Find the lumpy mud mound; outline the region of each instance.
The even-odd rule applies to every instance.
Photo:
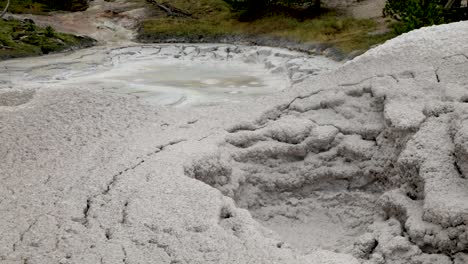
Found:
[[[239,206],[249,209],[255,218],[268,227],[278,232],[289,243],[307,252],[319,248],[343,251],[348,247],[353,245],[354,238],[364,233],[368,225],[372,223],[377,210],[375,205],[379,195],[388,183],[379,176],[387,165],[381,154],[382,148],[378,142],[385,140],[380,135],[386,127],[382,118],[383,106],[380,99],[372,97],[369,89],[361,88],[343,92],[327,91],[319,91],[308,97],[304,97],[272,111],[247,127],[238,126],[230,129],[231,133],[226,139],[227,144],[223,147],[233,153],[230,167],[221,158],[202,159],[194,163],[187,171],[199,171],[195,177],[222,190],[224,194],[234,198]],[[400,150],[394,149],[384,149],[386,153],[393,156]],[[225,173],[220,177],[220,170]],[[208,175],[215,176],[216,181]]]
[[[453,47],[440,48],[441,42],[422,43],[415,33],[407,38],[416,43],[394,41],[375,50],[342,67],[329,78],[318,83],[308,83],[306,79],[299,87],[303,93],[266,112],[255,121],[240,123],[228,129],[229,134],[221,145],[219,153],[230,153],[199,158],[186,167],[187,174],[217,188],[225,195],[234,199],[238,206],[248,209],[259,222],[280,234],[284,241],[306,253],[314,252],[318,248],[351,254],[365,263],[412,263],[416,264],[443,263],[467,263],[468,239],[468,126],[467,83],[468,47],[466,43]],[[408,54],[419,45],[430,45],[437,50],[428,58],[423,51],[417,51],[420,61],[411,61],[411,55],[403,59],[400,54],[393,58],[390,51]],[[387,65],[378,68],[372,58],[376,54],[389,61]],[[424,32],[436,38],[436,30]],[[361,70],[362,77],[356,77]]]

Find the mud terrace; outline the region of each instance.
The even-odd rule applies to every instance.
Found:
[[[16,60],[0,63],[0,93],[0,264],[85,263],[116,264],[173,263],[422,264],[468,264],[468,61],[468,21],[418,30],[392,40],[341,66],[310,57],[271,49],[234,46],[189,47],[180,45],[97,48],[66,55],[55,55],[42,60]],[[130,71],[139,72],[146,59],[159,60],[164,49],[175,49],[165,57],[200,63],[204,58],[215,59],[220,71],[228,58],[228,48],[240,49],[238,67],[246,63],[263,71],[250,70],[259,80],[248,80],[246,87],[232,85],[246,94],[240,98],[237,93],[222,93],[225,100],[212,99],[209,90],[204,95],[205,100],[188,100],[195,97],[187,89],[182,92],[184,100],[150,101],[123,90],[111,93],[109,87],[129,87],[140,81],[129,78],[117,79]],[[256,82],[263,83],[271,92],[248,93],[258,88]],[[207,78],[207,86],[224,83]],[[136,67],[119,68],[124,62]],[[190,51],[204,54],[189,57]]]

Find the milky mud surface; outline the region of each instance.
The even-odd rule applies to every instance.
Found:
[[[59,54],[38,58],[0,62],[0,202],[0,263],[194,263],[463,264],[468,263],[468,58],[468,22],[419,29],[394,39],[341,66],[326,59],[278,49],[232,45],[136,45],[101,46],[64,55]]]
[[[135,96],[148,103],[167,106],[178,106],[240,102],[247,97],[252,98],[285,90],[293,84],[301,81],[308,75],[318,75],[338,67],[340,63],[321,57],[280,49],[231,45],[168,45],[136,45],[107,48],[99,47],[73,53],[67,56],[57,55],[45,57],[4,62],[0,65],[4,70],[0,75],[3,81],[30,87],[41,85],[53,86],[76,85],[89,85],[108,92]]]

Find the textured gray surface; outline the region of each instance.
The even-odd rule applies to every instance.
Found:
[[[175,109],[143,105],[134,97],[110,94],[90,86],[37,84],[19,88],[4,76],[0,96],[0,178],[0,263],[337,263],[398,264],[465,263],[468,240],[468,151],[467,140],[468,93],[466,72],[468,60],[467,22],[453,24],[421,29],[392,40],[347,63],[332,73],[307,78],[286,91],[262,98],[250,98],[238,104],[215,105]],[[262,226],[275,230],[278,235]]]

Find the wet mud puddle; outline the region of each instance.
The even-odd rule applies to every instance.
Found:
[[[261,95],[285,89],[288,83],[279,76],[273,76],[257,65],[243,65],[238,62],[234,64],[206,62],[186,62],[161,60],[159,61],[147,61],[131,63],[91,77],[87,80],[106,83],[110,92],[123,93],[136,96],[141,99],[152,104],[178,106],[198,104],[209,104],[225,102],[236,102],[241,101],[243,97]]]

